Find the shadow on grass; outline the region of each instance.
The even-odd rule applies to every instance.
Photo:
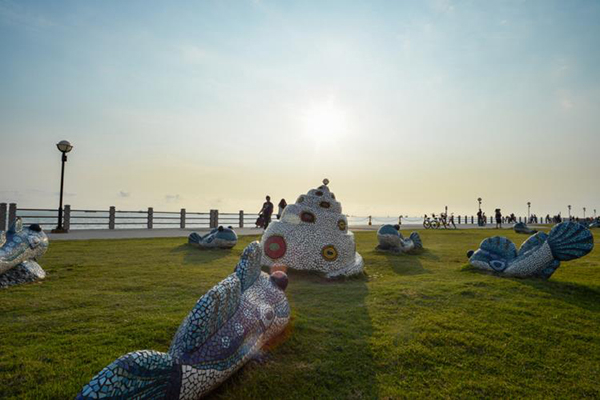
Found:
[[[506,279],[519,284],[526,285],[536,290],[550,294],[553,298],[558,299],[587,310],[595,312],[600,312],[600,291],[587,286],[575,283],[547,280],[540,278],[518,278],[505,276],[501,274],[489,271],[485,271],[467,264],[461,268],[461,272],[467,272],[494,276],[500,279]]]
[[[531,287],[535,289],[549,294],[556,299],[559,299],[573,305],[596,313],[600,312],[600,291],[594,289],[587,286],[575,283],[530,278],[526,279],[510,278],[514,281]]]
[[[399,275],[413,275],[426,274],[431,273],[424,268],[418,256],[406,254],[395,255],[387,254],[386,257],[391,267],[393,272]]]
[[[262,357],[263,363],[252,362],[248,364],[208,397],[212,398],[280,398],[293,399],[316,398],[377,398],[376,363],[369,343],[374,331],[366,302],[368,294],[367,279],[365,275],[341,279],[328,279],[312,272],[288,270],[290,284],[286,290],[292,311],[292,319],[285,333],[285,341],[278,341],[275,347],[267,348],[267,357]],[[293,392],[288,391],[289,386],[295,388]]]
[[[186,243],[172,249],[171,253],[184,253],[183,263],[188,264],[208,263],[215,260],[235,254],[233,249],[220,249],[216,248],[212,249],[205,249],[193,246],[187,243]]]

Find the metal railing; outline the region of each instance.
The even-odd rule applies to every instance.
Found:
[[[145,210],[118,210],[113,206],[104,210],[82,209],[71,209],[71,205],[65,205],[63,212],[63,226],[66,230],[75,229],[143,229],[166,228],[213,228],[219,225],[237,227],[254,227],[259,215],[255,213],[246,213],[242,210],[236,213],[224,212],[214,209],[207,212],[191,212],[184,209],[178,211],[156,211],[151,207]],[[16,203],[0,203],[0,231],[4,230],[14,222],[17,217],[22,218],[25,224],[39,224],[47,231],[57,226],[58,209],[36,208],[18,208]],[[366,225],[378,225],[390,223],[398,223],[399,219],[395,217],[348,216],[349,226]],[[478,223],[476,216],[461,215],[455,217],[455,223],[465,225],[474,225]],[[410,224],[421,224],[423,220],[422,216],[413,218],[402,218],[402,222]],[[495,224],[494,216],[486,217],[486,223]],[[526,221],[527,217],[517,217],[518,222]],[[271,219],[276,220],[276,214]]]

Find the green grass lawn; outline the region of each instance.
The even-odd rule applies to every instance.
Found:
[[[421,231],[426,251],[418,256],[394,256],[375,252],[376,232],[357,232],[358,250],[366,260],[365,277],[330,281],[310,273],[291,272],[287,292],[292,308],[292,321],[282,340],[272,344],[261,360],[249,363],[211,395],[215,398],[295,398],[506,397],[600,397],[600,249],[581,259],[563,264],[549,281],[501,278],[468,269],[466,252],[495,231],[489,230]],[[232,271],[244,246],[257,237],[243,237],[232,251],[200,251],[184,244],[186,239],[160,239],[53,242],[41,263],[49,275],[43,282],[0,290],[0,397],[20,399],[72,398],[90,378],[120,355],[139,349],[167,350],[178,326],[200,296]],[[527,236],[502,231],[519,245]]]

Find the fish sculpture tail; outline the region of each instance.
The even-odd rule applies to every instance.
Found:
[[[188,243],[194,245],[198,246],[200,243],[202,239],[202,236],[195,232],[194,232],[190,234],[188,238]]]
[[[423,244],[419,234],[417,233],[419,232],[412,232],[409,237],[409,239],[413,241],[414,245],[414,250],[422,250],[423,248]]]
[[[181,366],[177,365],[169,354],[147,350],[129,353],[117,359],[97,374],[82,390],[75,399],[79,400],[105,397],[116,398],[178,398],[182,374]]]
[[[594,241],[592,233],[585,227],[577,223],[572,222],[569,222],[556,225],[549,233],[548,241],[553,257],[559,261],[568,261],[582,257],[589,253],[594,248]]]

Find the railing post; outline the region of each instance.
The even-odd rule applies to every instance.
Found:
[[[149,206],[147,214],[148,216],[147,223],[147,227],[148,229],[152,229],[153,227],[153,208]]]
[[[458,218],[458,222],[460,225],[461,221],[461,217],[459,214]]]
[[[239,227],[242,228],[244,227],[244,212],[245,211],[241,210],[239,212]]]
[[[180,228],[183,229],[186,227],[186,209],[184,208],[182,208],[180,212]]]
[[[116,210],[114,206],[111,206],[109,209],[109,229],[115,230],[115,222]]]
[[[9,204],[8,221],[8,227],[12,226],[12,224],[16,221],[17,215],[17,204],[15,203],[11,203]]]
[[[474,216],[471,216],[471,224],[474,224]]]
[[[5,203],[0,203],[0,231],[6,231],[7,213],[7,204]]]
[[[71,207],[70,205],[66,205],[64,206],[63,215],[63,227],[66,232],[68,232],[70,229],[70,219]]]
[[[215,221],[214,222],[214,226],[215,228],[219,226],[219,213],[218,209],[214,210],[215,213],[214,216]]]

